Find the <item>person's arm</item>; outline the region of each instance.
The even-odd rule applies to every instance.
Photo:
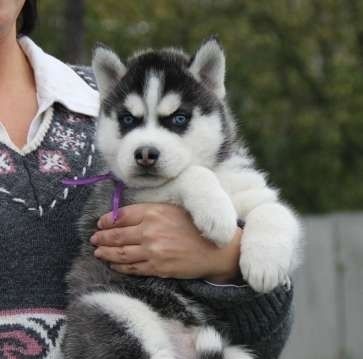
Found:
[[[173,205],[155,204],[138,204],[125,207],[120,210],[119,220],[113,224],[110,214],[101,217],[99,224],[100,230],[91,238],[92,243],[98,247],[95,252],[96,256],[110,262],[115,270],[125,273],[140,275],[151,275],[163,277],[183,279],[202,278],[214,283],[224,283],[233,281],[239,275],[239,268],[240,240],[242,231],[236,226],[236,232],[234,237],[228,245],[219,249],[215,244],[202,237],[194,225],[189,215],[182,209]]]
[[[277,358],[283,347],[290,330],[292,312],[291,307],[293,291],[283,287],[279,287],[269,294],[260,294],[253,291],[241,278],[239,267],[240,243],[242,231],[236,227],[236,233],[230,244],[220,249],[207,239],[202,237],[194,225],[190,216],[182,208],[164,204],[138,204],[125,207],[120,210],[119,220],[113,224],[110,212],[99,219],[99,230],[90,240],[96,247],[95,256],[110,262],[113,269],[127,274],[178,278],[185,295],[207,305],[220,315],[217,322],[221,323],[221,328],[227,335],[233,344],[246,344],[258,354],[258,358]]]

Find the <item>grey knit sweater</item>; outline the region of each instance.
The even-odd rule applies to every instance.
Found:
[[[59,344],[64,324],[63,311],[66,305],[66,289],[64,278],[74,257],[78,254],[80,242],[75,223],[91,190],[87,187],[64,188],[60,181],[64,178],[91,176],[99,173],[101,162],[93,144],[95,122],[93,118],[72,112],[59,104],[55,104],[49,114],[49,126],[42,140],[32,151],[25,155],[19,154],[0,142],[0,341],[0,359],[51,359],[60,358]],[[232,344],[243,344],[255,351],[260,359],[277,359],[289,334],[291,324],[293,291],[281,287],[266,295],[256,293],[245,284],[238,285],[215,286],[202,280],[183,280],[178,283],[185,295],[202,302],[219,313],[219,326],[230,339]],[[83,78],[87,69],[76,69]]]

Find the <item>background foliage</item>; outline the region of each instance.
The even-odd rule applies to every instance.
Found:
[[[363,41],[363,2],[359,0],[276,0],[262,1],[218,0],[155,0],[151,1],[103,0],[69,0],[62,2],[55,0],[40,0],[40,23],[34,37],[45,50],[66,61],[89,63],[92,48],[98,40],[114,48],[124,58],[137,49],[145,47],[180,46],[193,53],[202,39],[212,34],[218,34],[227,54],[227,83],[230,104],[239,122],[241,135],[247,142],[256,158],[258,166],[269,172],[271,182],[282,189],[282,195],[299,210],[305,212],[322,212],[363,208]]]

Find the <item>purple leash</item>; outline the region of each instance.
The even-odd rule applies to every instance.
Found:
[[[64,179],[60,182],[66,186],[85,186],[97,183],[98,182],[108,180],[112,180],[115,185],[115,189],[112,196],[112,215],[113,223],[115,223],[118,218],[118,210],[120,206],[120,202],[121,196],[125,187],[124,183],[120,180],[116,178],[112,172],[101,175],[86,177],[81,178],[77,179]]]

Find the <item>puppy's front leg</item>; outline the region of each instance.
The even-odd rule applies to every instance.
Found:
[[[298,258],[298,244],[300,236],[300,228],[298,220],[289,208],[276,201],[277,202],[265,203],[261,204],[253,209],[247,214],[243,237],[241,245],[241,252],[240,265],[243,276],[256,291],[261,292],[269,292],[280,284],[289,283],[289,276],[292,270],[297,266]]]
[[[183,172],[178,178],[175,183],[177,192],[181,195],[181,204],[191,215],[195,224],[204,236],[216,243],[217,245],[222,246],[226,244],[233,238],[236,228],[237,215],[232,202],[227,194],[220,185],[219,181],[214,173],[206,168],[198,166],[192,166]]]

